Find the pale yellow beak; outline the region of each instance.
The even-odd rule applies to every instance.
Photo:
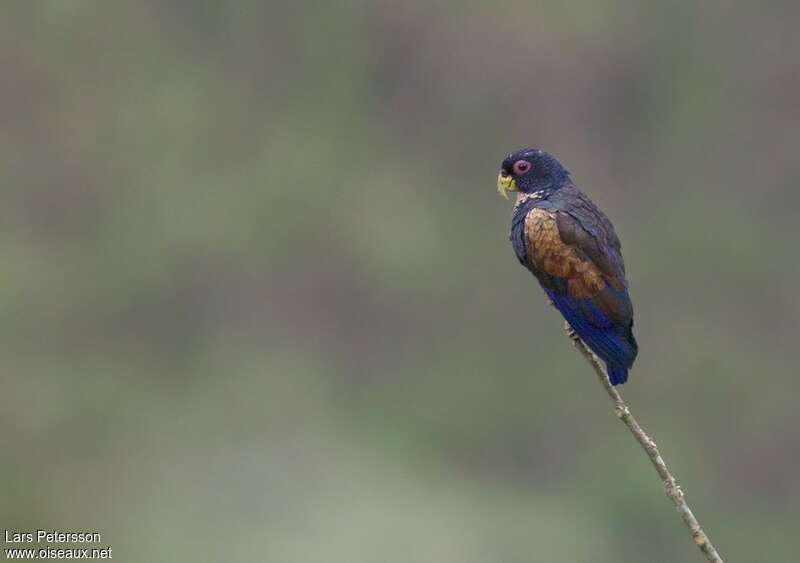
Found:
[[[517,192],[517,187],[515,179],[511,175],[504,176],[499,172],[497,180],[497,190],[504,198],[508,199],[507,192]]]

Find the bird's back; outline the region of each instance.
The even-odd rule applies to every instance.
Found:
[[[619,240],[610,221],[591,200],[570,182],[552,193],[520,193],[515,208],[510,237],[517,257],[536,277],[554,305],[588,346],[607,363],[612,383],[623,383],[627,378],[627,372],[636,357],[638,347],[632,333],[633,313]]]

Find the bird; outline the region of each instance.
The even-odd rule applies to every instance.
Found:
[[[497,179],[497,191],[507,199],[509,192],[517,192],[512,218],[509,237],[516,257],[536,278],[552,304],[562,315],[574,332],[606,365],[609,382],[614,386],[625,383],[638,352],[638,345],[633,334],[633,310],[620,243],[610,219],[573,182],[570,174],[555,157],[540,149],[526,148],[509,154],[502,162]]]

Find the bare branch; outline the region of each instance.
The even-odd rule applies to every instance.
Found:
[[[705,556],[708,561],[716,563],[723,563],[722,559],[695,517],[685,499],[684,494],[676,480],[669,470],[654,441],[642,428],[632,414],[629,408],[616,389],[610,382],[602,363],[577,335],[567,323],[565,327],[567,333],[576,348],[590,363],[604,388],[614,404],[617,417],[626,425],[636,440],[645,451],[662,481],[666,494],[672,501],[692,535],[694,542]]]

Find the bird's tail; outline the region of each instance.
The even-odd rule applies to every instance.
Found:
[[[628,368],[607,364],[607,371],[609,379],[611,384],[615,386],[620,384],[624,384],[628,378]]]

